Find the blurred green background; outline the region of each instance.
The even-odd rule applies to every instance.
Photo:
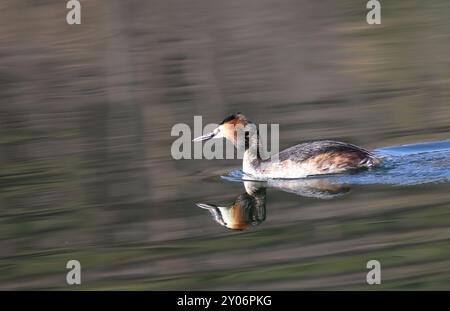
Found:
[[[280,123],[280,148],[311,139],[339,139],[370,148],[450,138],[450,2],[446,0],[414,1],[382,1],[382,25],[366,24],[366,1],[244,0],[82,1],[82,25],[67,25],[65,1],[47,0],[2,0],[0,4],[0,290],[33,289],[144,289],[148,290],[173,289],[450,289],[450,197],[448,183],[407,186],[366,185],[353,188],[351,193],[338,199],[326,201],[273,191],[268,193],[266,222],[244,233],[228,231],[214,223],[206,212],[195,206],[195,202],[228,202],[244,191],[241,184],[222,181],[218,176],[240,166],[240,160],[173,160],[170,153],[172,126],[177,123],[193,124],[193,115],[202,115],[205,123],[219,122],[231,112],[241,111],[256,123]],[[382,261],[382,286],[366,285],[366,262],[372,258]],[[65,263],[74,258],[82,264],[82,286],[67,286]]]

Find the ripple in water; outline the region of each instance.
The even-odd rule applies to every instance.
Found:
[[[348,184],[378,184],[409,185],[431,183],[446,182],[450,182],[450,140],[438,141],[387,147],[374,150],[376,154],[385,157],[381,166],[375,169],[366,171],[362,171],[351,174],[331,175],[326,175],[310,177],[308,179],[325,177],[329,180],[331,179],[337,183]],[[248,180],[252,180],[250,176],[246,176],[241,169],[230,172],[221,178],[229,181],[240,182]]]

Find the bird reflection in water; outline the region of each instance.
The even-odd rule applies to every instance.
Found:
[[[244,181],[245,192],[237,197],[233,202],[225,206],[219,206],[214,204],[204,203],[197,203],[198,207],[208,210],[214,220],[219,224],[229,229],[236,230],[245,230],[258,225],[265,221],[266,217],[266,188],[272,188],[302,196],[323,199],[331,199],[341,196],[351,190],[347,184],[339,184],[334,180],[326,178],[318,178],[316,179],[290,180],[273,180],[265,182]]]
[[[208,210],[215,221],[221,225],[233,230],[244,230],[254,226],[258,225],[264,221],[266,217],[266,187],[264,187],[262,183],[245,181],[244,184],[246,192],[238,196],[232,203],[227,206],[218,206],[213,204],[197,203],[197,206]]]

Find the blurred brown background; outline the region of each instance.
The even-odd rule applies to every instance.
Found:
[[[242,186],[221,181],[216,176],[240,166],[240,161],[173,160],[170,155],[172,125],[182,122],[192,125],[194,115],[202,115],[205,123],[219,122],[229,113],[240,111],[257,123],[280,123],[281,149],[304,140],[331,138],[353,142],[369,148],[449,138],[450,128],[450,2],[443,0],[421,1],[382,1],[382,25],[371,26],[366,23],[366,1],[347,0],[341,1],[241,1],[136,1],[82,1],[82,25],[67,25],[65,1],[45,0],[1,0],[0,13],[0,289],[64,288],[65,261],[78,258],[87,270],[84,280],[92,288],[186,289],[234,287],[234,280],[252,288],[306,288],[360,285],[359,276],[349,281],[347,273],[364,273],[364,260],[345,256],[325,264],[335,268],[336,282],[327,283],[330,274],[307,274],[305,284],[303,270],[294,266],[299,254],[287,250],[321,242],[331,243],[305,257],[315,260],[340,243],[347,243],[349,252],[356,250],[360,232],[343,230],[362,223],[383,223],[393,216],[382,214],[394,206],[405,213],[421,206],[434,206],[435,210],[427,209],[436,220],[447,221],[448,184],[389,189],[374,188],[338,202],[306,201],[294,196],[274,195],[271,205],[279,209],[260,229],[240,235],[231,234],[215,225],[194,203],[198,201],[226,201],[243,192]],[[441,243],[450,237],[446,222],[440,231],[430,233],[436,245],[427,244],[419,267],[405,274],[394,269],[406,263],[393,260],[394,277],[400,284],[412,276],[448,275],[448,245],[443,255],[430,252],[443,249]],[[389,230],[401,233],[400,241],[423,237],[418,232],[436,227],[436,222],[417,222],[417,227],[409,227],[409,213],[396,227],[370,227],[368,249],[386,251],[370,245],[382,242]],[[263,252],[270,254],[274,236],[289,244],[275,252],[285,254],[283,258],[267,256],[268,262],[251,261],[243,266],[232,260],[232,250],[241,259],[250,248],[258,259]],[[311,203],[328,215],[297,230],[298,222],[309,218],[297,206]],[[448,281],[433,280],[435,287],[448,289]],[[210,257],[212,251],[231,255],[231,259]],[[355,206],[365,201],[367,215]],[[423,278],[418,288],[433,288]],[[440,266],[427,266],[430,261],[440,262]],[[413,249],[414,258],[422,251]],[[264,281],[257,275],[270,275]],[[364,217],[381,217],[377,221]]]

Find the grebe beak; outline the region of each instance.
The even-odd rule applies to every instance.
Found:
[[[223,131],[222,126],[220,126],[216,128],[211,132],[202,136],[193,139],[194,142],[197,142],[211,139],[212,138],[222,138],[223,136]]]
[[[213,132],[206,134],[202,136],[196,138],[191,141],[196,142],[212,139],[215,135],[215,133]]]

